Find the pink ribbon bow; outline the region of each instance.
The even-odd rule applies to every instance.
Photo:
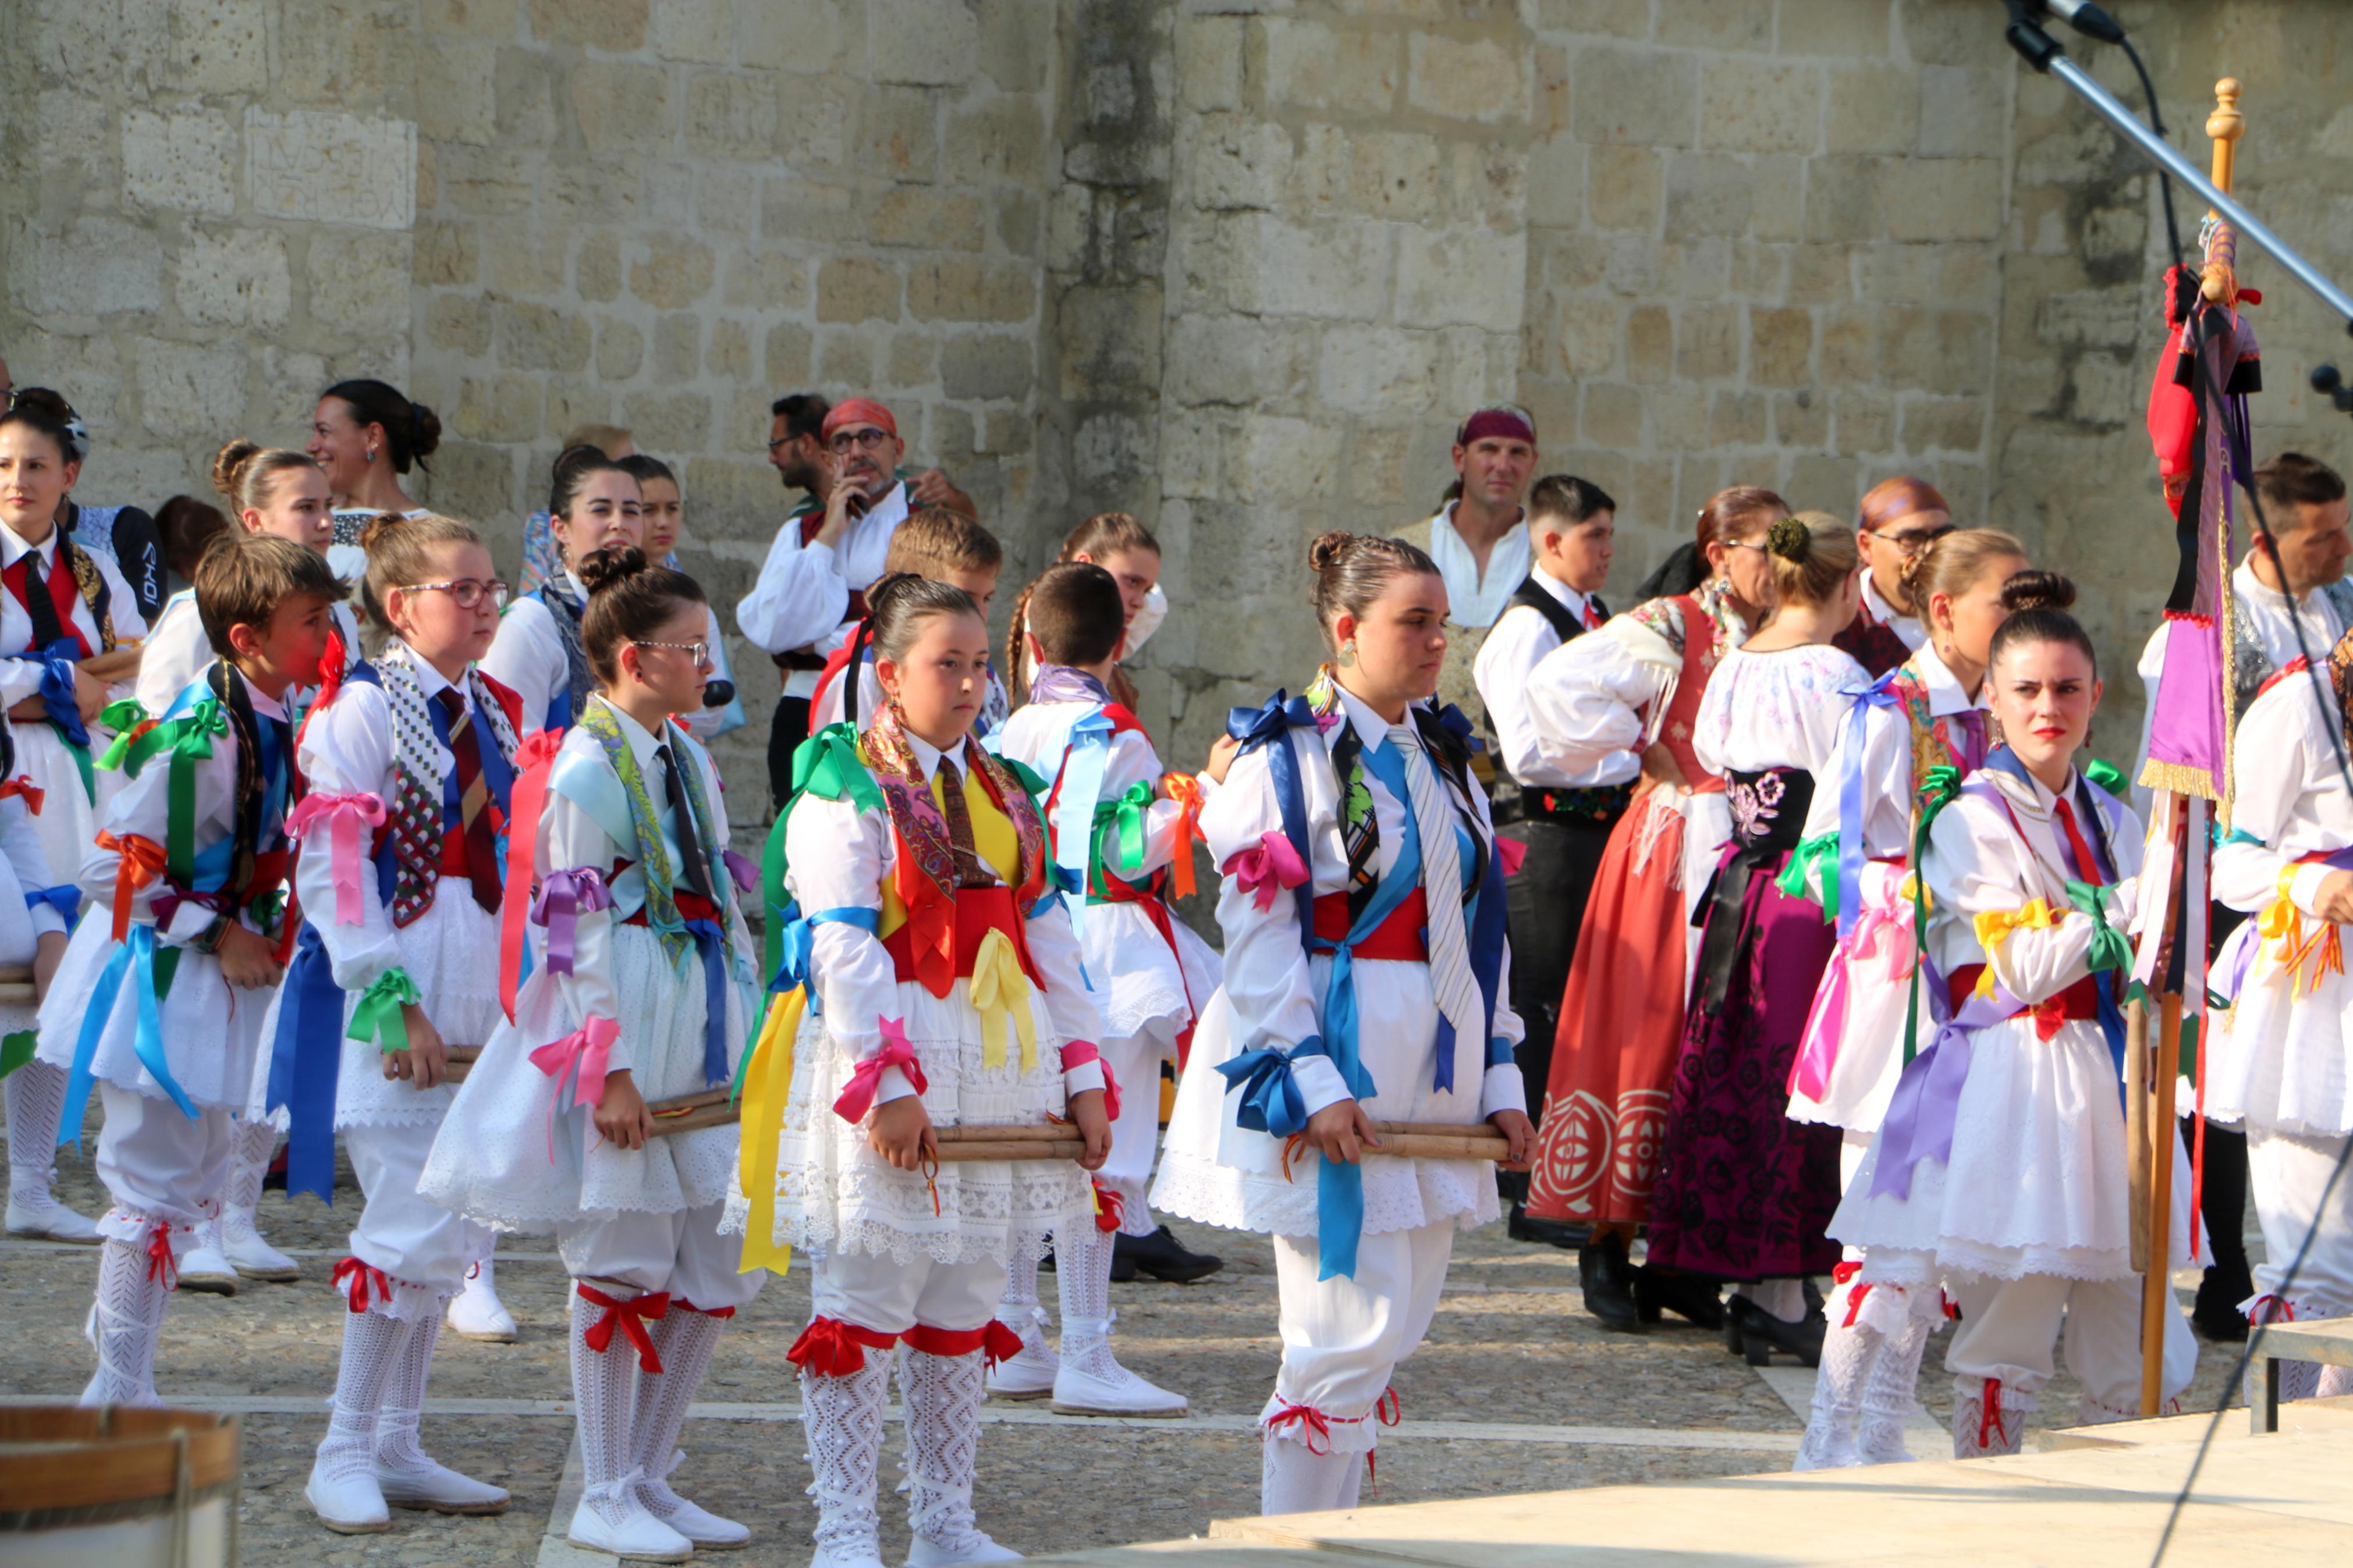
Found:
[[[576,1074],[571,1104],[595,1106],[602,1101],[611,1047],[619,1034],[617,1021],[591,1015],[580,1029],[533,1049],[528,1057],[533,1065],[557,1082],[557,1091],[550,1102],[549,1125],[550,1158],[554,1159],[553,1131],[554,1117],[566,1107],[561,1081],[568,1071]]]
[[[1885,954],[1893,979],[1909,980],[1915,969],[1908,910],[1899,902],[1894,906],[1867,903],[1841,951],[1834,953],[1810,1011],[1786,1089],[1818,1102],[1824,1098],[1841,1049],[1852,965]]]
[[[1271,910],[1279,891],[1294,889],[1307,881],[1310,871],[1286,837],[1278,831],[1262,834],[1260,844],[1235,852],[1220,869],[1223,874],[1236,878],[1242,889],[1252,895],[1261,912]]]
[[[1120,1113],[1120,1091],[1110,1065],[1103,1059],[1096,1045],[1083,1040],[1071,1040],[1061,1046],[1061,1068],[1065,1073],[1089,1062],[1097,1063],[1104,1081],[1104,1107],[1106,1117],[1115,1122]]]
[[[834,1103],[835,1112],[844,1120],[854,1124],[863,1120],[872,1106],[882,1073],[892,1066],[901,1068],[918,1095],[928,1090],[928,1081],[905,1035],[902,1019],[877,1018],[884,1044],[874,1055],[860,1061],[847,1085]]]
[[[326,821],[331,827],[331,873],[336,890],[336,920],[339,924],[353,925],[364,923],[363,889],[365,868],[359,840],[363,825],[372,831],[385,823],[385,812],[380,796],[373,793],[332,794],[316,791],[305,796],[288,816],[284,828],[290,838],[299,839],[318,822]]]

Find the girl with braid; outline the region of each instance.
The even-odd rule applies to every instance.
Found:
[[[567,448],[554,463],[550,508],[562,570],[506,608],[491,647],[482,659],[483,670],[522,695],[527,728],[565,731],[577,720],[596,683],[580,636],[587,589],[574,565],[594,551],[643,545],[642,492],[637,476],[594,447]]]
[[[20,392],[0,417],[0,696],[11,722],[15,761],[0,789],[18,794],[31,808],[49,868],[43,886],[26,891],[56,892],[52,907],[69,914],[74,906],[69,889],[98,830],[102,778],[93,768],[92,731],[111,695],[110,683],[134,676],[144,626],[131,589],[109,557],[85,551],[56,525],[58,511],[80,471],[76,438],[61,414],[63,400],[37,388]],[[5,1081],[11,1172],[5,1221],[9,1233],[92,1245],[100,1238],[97,1227],[51,1195],[51,1162],[68,1092],[63,1074],[37,1058],[9,1073]]]

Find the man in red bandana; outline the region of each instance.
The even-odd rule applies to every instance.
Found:
[[[770,653],[785,679],[768,748],[772,789],[779,805],[789,795],[790,756],[808,730],[808,704],[826,658],[845,628],[864,617],[863,594],[882,574],[892,536],[913,507],[933,503],[976,517],[971,499],[954,489],[935,468],[910,479],[899,466],[905,451],[892,412],[879,401],[855,396],[831,407],[821,420],[817,458],[824,484],[778,532],[753,590],[737,605],[738,626],[748,639]]]

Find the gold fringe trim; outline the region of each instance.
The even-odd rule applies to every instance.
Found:
[[[2211,800],[2218,799],[2216,782],[2209,771],[2180,764],[2161,762],[2153,758],[2144,765],[2138,783],[2145,787]]]

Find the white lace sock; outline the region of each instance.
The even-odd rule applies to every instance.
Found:
[[[983,1354],[977,1350],[954,1357],[906,1349],[900,1369],[908,1442],[909,1515],[912,1532],[956,1557],[983,1538],[976,1527],[973,1500],[980,1410],[984,1395]],[[1058,1255],[1058,1268],[1069,1267]]]
[[[1993,1381],[1962,1375],[1956,1377],[1953,1435],[1954,1457],[1958,1459],[2019,1453],[2022,1440],[2025,1416],[2037,1408],[2036,1395]],[[1994,1395],[1989,1415],[1988,1394]]]
[[[639,1371],[637,1351],[617,1323],[605,1352],[590,1348],[586,1336],[597,1325],[607,1310],[579,1296],[576,1285],[571,1299],[570,1355],[583,1458],[584,1500],[606,1523],[617,1528],[631,1511],[631,1494],[639,1477],[634,1466],[631,1439],[636,1387]],[[617,1300],[630,1300],[620,1288],[600,1283],[597,1288]]]
[[[890,1352],[869,1351],[862,1369],[837,1377],[801,1372],[800,1382],[813,1481],[807,1491],[817,1501],[819,1518],[813,1538],[836,1561],[879,1557],[878,1474],[883,1437],[883,1417],[891,1365]]]
[[[391,1471],[427,1472],[435,1463],[420,1446],[419,1432],[422,1407],[441,1323],[438,1303],[434,1310],[408,1321],[409,1331],[399,1346],[399,1352],[382,1385],[374,1453],[376,1468]]]
[[[1861,1462],[1857,1447],[1856,1425],[1868,1379],[1884,1356],[1885,1339],[1877,1329],[1860,1322],[1850,1325],[1834,1319],[1826,1330],[1808,1426],[1793,1468],[1799,1471],[1852,1467]]]
[[[663,1371],[659,1374],[640,1373],[633,1459],[643,1476],[638,1494],[649,1511],[667,1522],[677,1513],[682,1500],[669,1486],[666,1479],[680,1457],[677,1447],[690,1406],[709,1368],[727,1321],[673,1302],[664,1318],[649,1330]]]
[[[1059,1355],[1096,1377],[1115,1378],[1121,1371],[1110,1349],[1109,1330],[1113,1318],[1110,1301],[1110,1278],[1117,1236],[1099,1229],[1088,1219],[1063,1226],[1055,1237],[1062,1334]]]
[[[10,1167],[10,1194],[20,1203],[40,1208],[48,1201],[55,1173],[54,1161],[69,1081],[68,1072],[46,1062],[32,1059],[0,1081],[0,1089],[5,1089],[5,1121]]]
[[[145,1248],[109,1237],[101,1246],[96,1298],[84,1331],[98,1354],[98,1370],[79,1401],[84,1406],[113,1405],[153,1406],[162,1405],[153,1385],[153,1367],[171,1287],[168,1278],[157,1279],[153,1261]]]
[[[276,1126],[265,1120],[246,1120],[235,1123],[232,1132],[229,1173],[223,1198],[223,1217],[233,1222],[240,1216],[244,1226],[251,1228],[269,1163],[275,1152],[279,1134]]]
[[[1039,1267],[1047,1247],[1043,1237],[1015,1237],[1010,1244],[1008,1258],[1008,1279],[997,1319],[1018,1330],[1024,1324],[1032,1322],[1041,1304],[1039,1285]],[[1058,1279],[1070,1267],[1058,1251],[1057,1257]]]
[[[1352,1480],[1360,1477],[1366,1457],[1358,1454],[1312,1454],[1304,1443],[1270,1434],[1262,1438],[1261,1514],[1268,1515],[1329,1511],[1347,1505],[1342,1501]]]
[[[343,1310],[344,1336],[328,1429],[317,1450],[321,1468],[333,1479],[374,1474],[380,1413],[415,1327],[411,1321],[394,1320],[373,1309],[355,1313]]]
[[[1863,1384],[1862,1412],[1856,1445],[1862,1464],[1912,1463],[1915,1458],[1905,1443],[1905,1429],[1916,1398],[1919,1368],[1933,1325],[1931,1320],[1908,1312],[1902,1329],[1887,1337]]]

